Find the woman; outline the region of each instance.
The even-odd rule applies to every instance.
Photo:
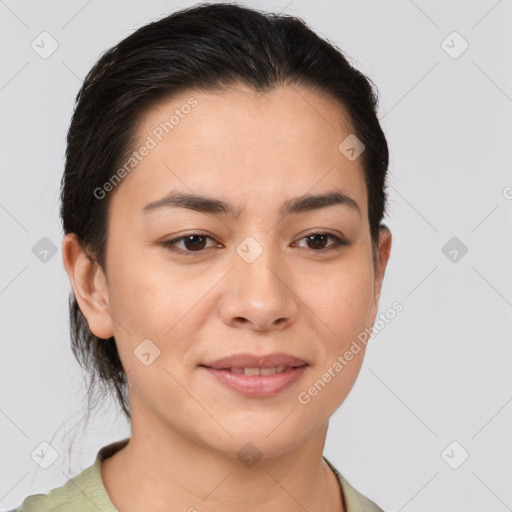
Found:
[[[347,397],[361,368],[366,342],[361,335],[372,330],[391,245],[391,234],[382,221],[386,204],[387,143],[376,116],[376,97],[368,79],[350,65],[339,50],[316,35],[300,19],[268,14],[231,4],[200,4],[141,28],[103,55],[87,76],[80,91],[68,135],[65,171],[62,184],[63,259],[73,290],[71,305],[72,345],[78,360],[115,393],[131,425],[131,437],[101,448],[93,465],[48,495],[29,496],[17,510],[119,510],[258,511],[377,511],[381,509],[353,488],[322,454],[330,417]]]

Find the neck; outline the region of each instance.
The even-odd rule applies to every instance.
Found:
[[[132,414],[132,431],[129,443],[122,449],[104,461],[101,468],[103,482],[111,500],[117,509],[129,512],[149,509],[154,511],[181,510],[190,512],[207,511],[237,512],[242,507],[257,512],[272,510],[276,512],[295,510],[323,510],[327,512],[344,512],[340,487],[336,477],[322,457],[327,429],[327,423],[305,443],[278,455],[268,456],[253,446],[242,443],[244,456],[231,455],[190,439],[186,434],[170,429],[168,425],[156,422],[149,427],[148,421],[140,421],[141,415]]]

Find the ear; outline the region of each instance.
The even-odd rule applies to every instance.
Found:
[[[93,334],[100,338],[107,339],[113,336],[113,323],[110,313],[108,292],[105,275],[99,264],[92,262],[79,244],[75,234],[71,233],[65,235],[62,244],[62,255],[64,265],[72,286],[75,297],[82,313],[85,317]]]
[[[392,236],[391,232],[387,226],[381,223],[380,230],[378,248],[376,256],[376,260],[374,280],[374,298],[371,307],[371,323],[373,324],[377,313],[382,287],[385,272],[389,258],[392,244]]]

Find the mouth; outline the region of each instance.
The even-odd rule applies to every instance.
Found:
[[[286,356],[279,356],[274,355],[267,357],[266,362],[260,358],[260,366],[253,365],[256,358],[252,358],[252,365],[241,363],[233,363],[218,361],[212,364],[204,364],[200,366],[224,386],[240,395],[256,398],[271,397],[279,394],[297,381],[310,365],[304,361]],[[286,364],[276,364],[271,362],[280,359],[283,363],[285,357],[289,358]],[[243,360],[244,356],[237,356],[238,360]]]
[[[287,367],[282,365],[274,367],[241,367],[219,368],[214,368],[204,365],[200,365],[206,368],[214,369],[220,371],[229,372],[235,374],[249,376],[258,376],[279,374],[293,369],[308,365],[305,363],[302,365],[291,366]]]
[[[204,362],[200,365],[218,370],[228,370],[237,373],[243,373],[247,370],[250,372],[246,375],[259,375],[254,372],[263,370],[263,374],[268,370],[270,374],[283,372],[285,369],[298,367],[309,364],[307,361],[298,357],[283,353],[272,353],[264,355],[260,355],[247,353],[240,353],[210,361]]]

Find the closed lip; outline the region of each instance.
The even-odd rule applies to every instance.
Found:
[[[241,353],[211,361],[206,362],[199,365],[219,370],[234,368],[271,368],[281,366],[288,368],[303,366],[308,365],[306,361],[300,358],[284,353],[273,353],[265,355],[258,355],[246,353]]]

